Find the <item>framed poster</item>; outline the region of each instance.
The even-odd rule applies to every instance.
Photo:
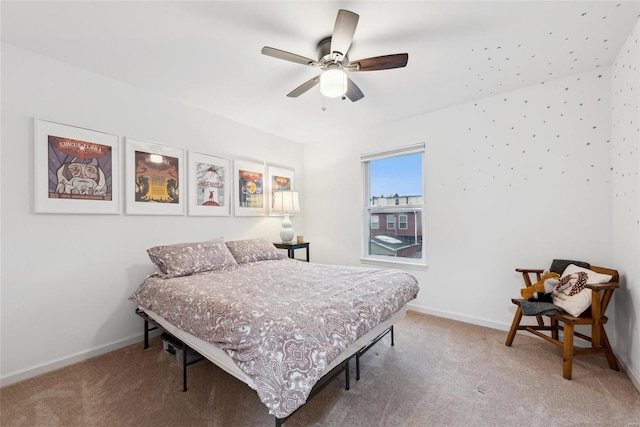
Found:
[[[261,216],[265,214],[265,181],[264,164],[256,162],[239,160],[234,160],[234,170],[233,181],[235,188],[235,192],[234,214],[237,216]]]
[[[120,141],[119,136],[58,123],[36,119],[34,123],[35,185],[35,213],[109,214],[120,214],[120,187],[119,176],[120,154]]]
[[[230,166],[230,160],[209,155],[188,151],[188,214],[191,216],[229,216],[231,203],[230,197],[229,178],[231,173]]]
[[[184,178],[184,150],[152,142],[142,141],[126,138],[126,213],[142,215],[183,215],[185,203]]]
[[[273,212],[273,193],[276,191],[294,191],[294,169],[272,165],[267,165],[267,173],[268,187],[269,189],[267,197],[268,213],[271,216],[283,216],[284,212]]]

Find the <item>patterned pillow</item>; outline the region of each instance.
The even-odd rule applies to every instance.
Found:
[[[265,260],[277,260],[285,258],[285,255],[278,251],[278,250],[269,240],[262,238],[254,238],[256,239],[251,239],[226,242],[226,245],[238,264],[248,263]]]
[[[591,289],[585,289],[584,286],[587,282],[587,274],[583,272],[576,273],[564,276],[554,288],[552,292],[552,296],[553,304],[560,307],[569,314],[575,317],[579,316],[591,305],[592,297]]]
[[[612,276],[596,272],[571,264],[563,271],[560,281],[554,288],[552,292],[552,299],[554,304],[562,308],[569,314],[575,317],[579,316],[592,305],[592,290],[584,287],[588,283],[606,283],[610,281]]]
[[[580,267],[576,265],[569,265],[563,272],[561,277],[580,272],[584,272],[589,277],[586,283],[595,284],[601,284],[608,283],[613,277],[610,275],[599,273],[589,269]]]
[[[147,250],[150,258],[155,265],[157,274],[163,278],[168,278],[185,276],[201,272],[221,270],[231,268],[237,265],[236,261],[224,243],[224,238],[218,238],[210,241],[190,243],[186,243],[154,247]]]

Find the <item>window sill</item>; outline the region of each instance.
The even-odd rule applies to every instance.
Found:
[[[360,258],[360,262],[363,264],[383,266],[387,267],[396,268],[404,268],[420,270],[424,270],[428,269],[428,264],[424,263],[420,263],[401,261],[395,261],[379,259],[367,258]]]

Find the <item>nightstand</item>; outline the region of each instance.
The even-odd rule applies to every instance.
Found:
[[[305,248],[306,250],[306,262],[309,262],[310,258],[309,257],[309,248],[310,242],[297,243],[293,242],[286,243],[280,242],[276,242],[278,243],[273,243],[276,248],[283,249],[287,249],[288,255],[289,258],[296,259],[294,255],[296,249]]]

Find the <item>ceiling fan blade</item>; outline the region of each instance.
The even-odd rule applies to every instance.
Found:
[[[261,53],[265,55],[284,60],[305,65],[311,65],[316,63],[316,61],[312,59],[304,57],[300,55],[295,54],[266,46],[262,48]]]
[[[331,53],[338,52],[344,56],[346,56],[348,50],[352,42],[356,29],[359,17],[359,15],[341,8],[338,12],[333,32],[331,38]]]
[[[352,102],[356,102],[364,97],[364,95],[358,86],[349,78],[346,79],[348,79],[347,90],[345,94]]]
[[[305,82],[292,91],[286,96],[290,97],[298,97],[298,96],[303,94],[318,84],[320,80],[320,75],[317,76]]]
[[[397,54],[387,55],[363,59],[349,62],[349,71],[372,71],[390,69],[405,67],[408,61],[408,53]]]

